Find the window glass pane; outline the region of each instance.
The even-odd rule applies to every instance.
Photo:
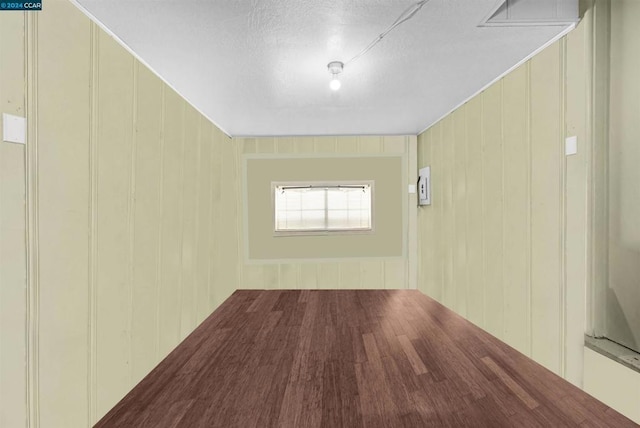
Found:
[[[279,186],[275,188],[275,227],[276,231],[333,230],[359,230],[371,228],[371,186],[363,186],[345,183],[341,186],[358,186],[356,187],[336,187],[339,185],[316,185],[317,187],[308,187],[303,184],[297,184],[289,186]]]

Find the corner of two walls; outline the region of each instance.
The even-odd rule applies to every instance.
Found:
[[[587,240],[591,233],[589,213],[592,152],[594,148],[592,111],[593,93],[594,25],[596,8],[588,1],[588,6],[578,27],[417,137],[419,167],[431,165],[433,204],[419,209],[419,289],[576,385],[582,385],[583,348],[590,263]],[[565,158],[564,143],[568,136],[578,136],[578,154]]]
[[[48,1],[42,12],[0,17],[3,113],[5,99],[26,100],[29,130],[28,147],[1,145],[0,162],[12,162],[11,168],[0,169],[0,221],[2,269],[2,303],[7,305],[10,285],[24,295],[20,276],[28,270],[29,314],[24,314],[26,296],[14,298],[16,325],[22,323],[29,344],[28,369],[7,377],[7,347],[2,347],[2,424],[16,426],[75,427],[92,425],[121,398],[235,289],[239,276],[239,255],[237,198],[238,170],[232,141],[67,0]],[[26,249],[31,264],[20,271],[19,259],[5,275],[9,260],[4,243],[16,242],[24,247],[25,228],[16,227],[20,209],[3,205],[27,199]],[[20,50],[26,59],[26,71],[8,63],[4,54]],[[3,307],[1,327],[3,346],[10,317]],[[16,78],[26,85],[4,85],[7,79]],[[8,50],[8,42],[16,43],[17,49]],[[21,94],[5,94],[7,88]],[[25,341],[14,339],[16,348]],[[12,350],[10,355],[25,359]],[[5,227],[9,220],[15,229]]]

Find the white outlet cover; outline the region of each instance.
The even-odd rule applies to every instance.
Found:
[[[3,133],[3,141],[13,143],[26,144],[26,118],[3,113],[2,117]]]
[[[572,136],[565,139],[565,154],[568,155],[573,155],[577,154],[578,149],[577,144],[577,136]]]

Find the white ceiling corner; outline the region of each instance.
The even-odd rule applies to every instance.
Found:
[[[336,135],[385,135],[416,134],[568,29],[569,25],[556,25],[479,27],[480,22],[496,7],[496,0],[432,0],[414,17],[393,31],[367,54],[344,68],[341,91],[332,92],[329,88],[330,75],[326,67],[331,60],[345,61],[355,55],[397,18],[415,0],[180,0],[74,0],[87,12],[132,50],[139,58],[224,131],[233,136]]]

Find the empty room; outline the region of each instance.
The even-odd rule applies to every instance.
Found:
[[[162,0],[43,0],[0,3],[0,428],[165,427],[638,427],[640,423],[640,43],[640,0]]]

